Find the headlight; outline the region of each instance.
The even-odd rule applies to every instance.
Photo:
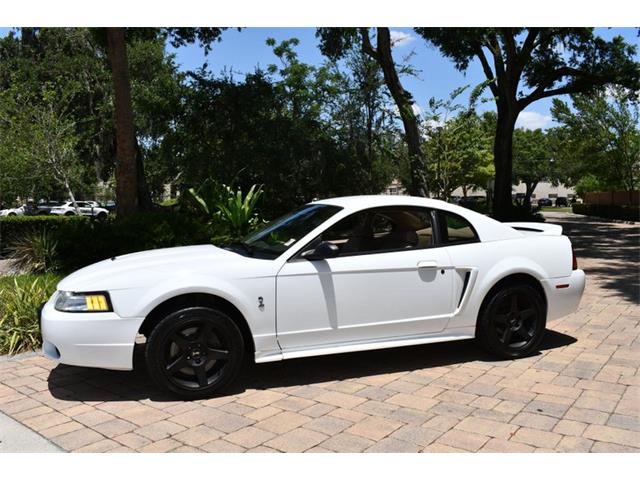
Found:
[[[112,311],[112,308],[109,296],[107,292],[89,292],[85,293],[71,292],[60,292],[55,303],[55,309],[60,311],[71,312],[107,312]]]

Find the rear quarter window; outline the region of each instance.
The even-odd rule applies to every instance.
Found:
[[[439,211],[438,213],[438,217],[440,229],[440,244],[450,245],[470,243],[478,242],[479,240],[477,233],[469,221],[461,216],[451,212]]]

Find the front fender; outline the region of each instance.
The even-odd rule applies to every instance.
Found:
[[[165,301],[180,295],[198,293],[214,295],[223,298],[236,306],[247,320],[250,316],[247,306],[248,300],[245,294],[227,281],[219,279],[212,279],[203,275],[190,275],[165,280],[149,288],[141,288],[113,291],[112,296],[113,302],[118,314],[124,317],[134,316],[139,317],[146,317],[152,310]],[[127,297],[125,301],[119,302],[121,297]]]
[[[144,287],[109,291],[111,296],[115,311],[120,317],[144,318],[157,306],[170,299],[185,294],[207,294],[219,297],[227,301],[236,307],[244,317],[252,334],[257,351],[270,351],[279,349],[276,342],[275,319],[275,281],[273,277],[242,279],[236,279],[232,282],[221,278],[198,274],[188,274],[176,276],[162,281],[151,287]],[[258,303],[258,297],[262,297],[263,303]]]

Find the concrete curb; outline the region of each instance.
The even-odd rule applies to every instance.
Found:
[[[0,362],[13,361],[17,361],[32,357],[39,356],[42,354],[39,350],[37,351],[33,351],[23,352],[18,354],[12,355],[0,355]]]

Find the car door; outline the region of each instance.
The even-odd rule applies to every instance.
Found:
[[[76,202],[80,215],[88,215],[88,205],[85,203],[87,202]],[[74,206],[73,203],[71,203],[70,206],[73,210]]]
[[[447,249],[437,247],[432,212],[427,208],[410,207],[387,207],[365,210],[351,215],[330,227],[312,242],[309,248],[322,241],[328,241],[338,246],[340,251],[338,257],[312,261],[295,256],[283,266],[277,277],[277,329],[278,341],[283,349],[304,349],[351,342],[356,343],[403,337],[419,336],[443,330],[454,309],[452,298],[453,274]]]

